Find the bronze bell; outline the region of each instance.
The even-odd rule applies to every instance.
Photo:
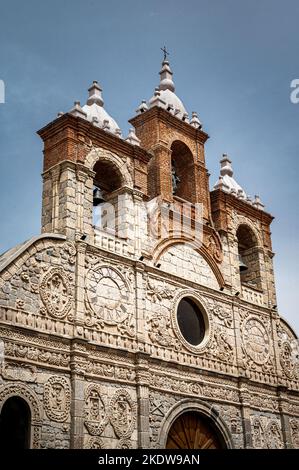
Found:
[[[97,206],[102,203],[105,202],[101,189],[97,187],[95,187],[93,191],[93,206]]]
[[[244,262],[241,255],[239,253],[239,268],[240,272],[244,272],[248,270],[248,267]]]

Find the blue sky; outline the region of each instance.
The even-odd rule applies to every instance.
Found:
[[[95,78],[102,85],[106,110],[116,119],[125,135],[129,127],[127,122],[142,99],[149,98],[158,82],[162,54],[159,48],[167,44],[177,92],[189,112],[196,109],[210,138],[206,146],[207,165],[211,173],[210,185],[216,181],[219,171],[219,159],[224,151],[231,156],[237,180],[250,195],[260,194],[269,211],[276,217],[272,229],[279,311],[299,332],[299,320],[297,312],[299,286],[298,251],[298,163],[299,147],[298,134],[299,106],[290,102],[290,82],[299,76],[298,32],[299,2],[295,0],[224,0],[166,0],[162,1],[112,0],[52,0],[48,2],[37,0],[0,0],[0,77],[6,84],[6,104],[0,104],[0,207],[1,221],[0,252],[40,232],[42,144],[35,132],[55,117],[58,111],[68,111],[76,98],[85,103],[88,87]]]

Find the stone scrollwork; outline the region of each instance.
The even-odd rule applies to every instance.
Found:
[[[110,402],[109,409],[109,413],[110,421],[118,438],[123,439],[129,438],[132,434],[135,427],[136,421],[137,408],[136,404],[131,397],[128,391],[124,389],[118,389],[115,393]]]
[[[171,323],[170,313],[165,302],[170,302],[173,298],[173,292],[166,284],[158,285],[148,278],[146,287],[147,291],[147,296],[154,304],[159,306],[159,308],[151,312],[146,319],[148,326],[148,334],[150,339],[154,344],[179,351],[183,345],[175,338]]]
[[[73,303],[72,289],[71,287],[70,280],[72,280],[72,276],[67,275],[63,268],[57,267],[49,269],[42,279],[40,285],[40,295],[46,311],[53,317],[56,319],[63,319],[69,313]]]
[[[123,274],[116,267],[108,265],[101,265],[90,268],[86,275],[86,292],[87,314],[86,326],[96,326],[102,329],[105,325],[114,326],[122,333],[131,336],[135,336],[135,325],[133,321],[132,308],[132,292],[131,287]]]
[[[46,413],[50,420],[58,422],[63,422],[67,420],[69,416],[70,411],[71,395],[70,387],[68,381],[63,377],[57,376],[53,376],[49,378],[44,387],[44,405]]]
[[[226,305],[224,305],[220,304],[213,300],[209,299],[208,300],[211,314],[214,315],[220,319],[221,323],[223,323],[225,327],[230,328],[233,326],[233,315],[232,308]]]
[[[105,428],[108,422],[108,416],[107,416],[104,403],[101,397],[101,389],[99,385],[95,384],[90,384],[87,388],[85,394],[85,415],[84,424],[88,431],[92,436],[100,436]]]
[[[224,362],[229,363],[233,362],[234,356],[234,352],[233,348],[225,331],[218,326],[214,328],[214,342],[212,347],[210,351],[213,356],[219,360]]]

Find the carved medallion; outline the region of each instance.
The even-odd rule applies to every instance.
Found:
[[[258,319],[254,317],[250,317],[244,322],[243,329],[243,340],[244,348],[246,353],[255,363],[260,365],[264,364],[268,361],[269,357],[270,349],[270,342],[269,335],[263,323]]]
[[[293,419],[291,420],[290,421],[290,425],[292,442],[293,446],[295,449],[299,449],[299,420]]]
[[[128,439],[120,439],[120,440],[117,447],[119,449],[131,449],[133,448],[132,445],[131,441]]]
[[[252,434],[253,444],[254,448],[259,449],[261,449],[265,447],[265,442],[263,425],[258,417],[255,417],[252,422]]]
[[[104,447],[102,440],[98,437],[94,438],[90,438],[87,443],[85,448],[90,449],[103,449]]]
[[[61,319],[65,317],[68,313],[72,305],[72,291],[70,285],[69,280],[65,272],[62,268],[56,267],[50,269],[45,275],[42,280],[40,286],[40,295],[43,302],[47,310],[50,315],[57,319]]]
[[[136,416],[137,408],[130,395],[127,390],[121,389],[116,392],[111,400],[109,408],[109,414],[111,423],[114,429],[116,435],[121,439],[129,438],[131,435],[134,429],[136,421]]]
[[[267,436],[268,448],[271,449],[279,449],[284,448],[283,442],[282,433],[277,421],[273,420],[272,420],[268,423],[267,428]]]
[[[131,290],[127,281],[121,272],[114,267],[107,265],[102,265],[88,271],[86,278],[86,285],[87,301],[91,317],[87,321],[87,326],[93,326],[95,323],[102,327],[105,325],[115,325],[120,331],[125,332],[132,336],[134,333],[135,326],[132,320],[132,312],[130,312],[131,300]]]
[[[62,377],[58,376],[51,376],[48,380],[44,387],[44,405],[47,416],[52,420],[58,422],[63,422],[67,420],[70,412],[71,394],[70,387],[66,379]]]
[[[85,395],[85,418],[84,423],[89,433],[94,436],[99,436],[103,431],[108,421],[108,417],[105,410],[105,406],[101,397],[101,390],[99,385],[95,384],[92,384],[87,387]]]

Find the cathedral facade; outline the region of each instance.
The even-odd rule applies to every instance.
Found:
[[[195,112],[190,117],[176,93],[169,62],[164,58],[159,83],[152,98],[138,107],[128,137],[124,139],[116,122],[105,110],[100,85],[93,81],[85,106],[76,101],[69,113],[61,114],[38,132],[44,144],[42,233],[0,256],[0,444],[12,448],[169,448],[176,449],[223,448],[299,448],[299,378],[297,336],[277,311],[270,226],[273,219],[257,196],[252,200],[235,180],[230,159],[223,154],[219,179],[211,191],[205,160],[205,143],[208,138]]]

